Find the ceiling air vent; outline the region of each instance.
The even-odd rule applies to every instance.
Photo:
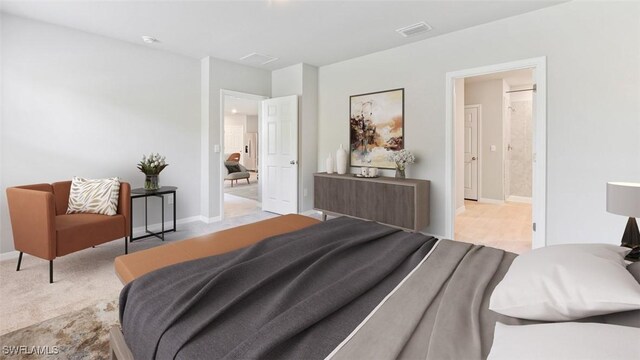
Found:
[[[257,53],[251,53],[239,59],[254,65],[264,65],[272,62],[278,60],[278,58],[276,57],[271,56]]]
[[[405,37],[409,37],[421,34],[429,31],[433,29],[432,28],[431,26],[425,22],[420,22],[415,24],[401,28],[396,30],[401,36]]]

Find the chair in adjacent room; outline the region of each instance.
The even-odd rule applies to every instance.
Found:
[[[237,180],[245,179],[247,182],[247,184],[250,184],[250,174],[248,170],[242,165],[237,162],[233,161],[225,161],[224,163],[226,172],[225,173],[224,180],[231,180],[231,187],[235,186],[234,185],[234,181],[237,185]]]
[[[241,154],[239,153],[234,153],[230,154],[226,161],[237,162],[241,161],[240,160]]]

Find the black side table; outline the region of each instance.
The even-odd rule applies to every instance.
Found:
[[[146,190],[142,188],[131,189],[130,207],[131,211],[131,225],[130,229],[131,233],[130,242],[149,237],[154,236],[164,241],[164,234],[170,232],[176,232],[176,193],[177,187],[173,186],[163,186],[157,190]],[[161,232],[153,232],[148,229],[148,197],[159,197],[162,201],[161,211],[162,215],[162,227]],[[144,198],[145,202],[145,234],[137,237],[133,237],[133,203],[135,198]],[[165,230],[164,196],[169,194],[173,195],[173,228]]]

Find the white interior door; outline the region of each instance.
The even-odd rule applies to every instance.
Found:
[[[261,156],[260,160],[262,195],[262,210],[281,214],[298,213],[298,99],[296,95],[283,97],[270,99],[262,101],[262,111],[260,137]]]
[[[464,195],[465,199],[478,200],[478,114],[479,110],[478,107],[465,107],[464,134]]]

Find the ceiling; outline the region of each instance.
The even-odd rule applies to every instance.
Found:
[[[225,115],[234,115],[232,110],[235,109],[236,111],[235,115],[251,115],[258,116],[259,102],[255,100],[245,99],[235,97],[231,96],[226,96],[225,99],[225,110],[224,108]]]
[[[519,70],[507,71],[477,76],[465,78],[465,83],[474,83],[491,80],[498,80],[502,79],[506,81],[509,86],[531,86],[533,83],[533,69],[523,69]]]
[[[280,58],[270,63],[256,66],[267,69],[276,69],[302,62],[318,66],[326,65],[504,18],[513,16],[557,4],[564,1],[521,0],[485,1],[297,1],[290,0],[232,1],[11,1],[0,1],[2,11],[12,14],[56,24],[159,49],[170,51],[198,59],[207,56],[243,63],[239,58],[254,52]],[[407,38],[401,37],[395,30],[424,20],[434,28],[430,32]],[[144,35],[155,37],[160,43],[144,44],[140,38]]]

